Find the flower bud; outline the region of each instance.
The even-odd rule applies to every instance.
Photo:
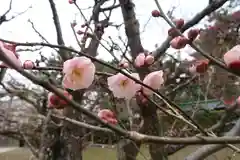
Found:
[[[186,45],[187,43],[188,45],[189,40],[187,38],[180,36],[176,37],[170,42],[171,47],[175,49],[181,49],[185,47]]]
[[[153,17],[160,17],[161,15],[159,11],[157,10],[153,10],[151,13]]]
[[[35,66],[34,62],[33,62],[30,60],[26,60],[23,64],[23,68],[26,69],[33,69]]]
[[[184,24],[184,20],[182,19],[178,19],[174,20],[174,22],[176,26],[177,29],[181,29],[182,28]]]

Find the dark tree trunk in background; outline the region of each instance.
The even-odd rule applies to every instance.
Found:
[[[163,124],[161,124],[161,118],[160,120],[157,114],[157,109],[154,105],[150,105],[144,106],[140,104],[139,105],[141,108],[142,115],[144,120],[144,124],[143,127],[140,132],[142,132],[145,134],[157,136],[164,136],[164,131]],[[158,144],[149,144],[149,152],[151,156],[152,160],[166,160],[169,158],[167,158],[168,156],[164,149],[164,145]]]
[[[136,160],[136,157],[139,152],[140,146],[141,145],[129,140],[123,139],[124,140],[120,140],[117,145],[117,156],[118,160]]]
[[[83,135],[82,128],[76,126],[67,122],[63,122],[63,127],[60,134],[60,142],[58,142],[63,148],[60,149],[61,155],[57,160],[82,160],[82,139]],[[66,107],[68,108],[64,108],[64,116],[69,117],[76,120],[81,121],[81,114],[77,111],[71,107]],[[80,91],[74,91],[72,94],[75,101],[80,103],[82,100],[82,96],[84,92]]]
[[[19,140],[19,147],[24,147],[24,145],[25,141],[23,140]]]

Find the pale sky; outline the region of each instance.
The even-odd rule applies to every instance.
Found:
[[[57,45],[56,38],[56,33],[48,0],[13,0],[12,10],[8,16],[9,17],[25,10],[31,6],[26,13],[7,23],[3,23],[0,27],[0,38],[21,42],[36,42],[41,40],[31,27],[31,25],[28,21],[29,18],[34,24],[37,30],[50,42]],[[60,22],[62,27],[63,35],[66,45],[78,48],[78,47],[69,24],[75,17],[76,13],[78,13],[77,18],[77,23],[76,30],[81,29],[79,26],[85,22],[78,12],[74,5],[70,5],[67,0],[55,0],[55,3],[59,12]],[[184,18],[186,21],[207,6],[208,0],[197,1],[187,0],[161,0],[160,2],[165,12],[169,11],[172,7],[176,7],[174,14],[177,18]],[[142,41],[144,48],[150,51],[154,50],[155,43],[160,44],[167,38],[167,31],[170,27],[160,18],[152,18],[147,25],[145,31],[141,35]],[[151,16],[151,11],[156,8],[154,0],[134,0],[136,7],[136,16],[140,23],[140,29],[142,32],[145,25]],[[106,28],[103,38],[107,40],[109,35],[117,42],[121,43],[118,39],[118,34],[125,38],[124,27],[121,27],[120,33],[114,28]],[[20,58],[22,61],[30,59],[33,60],[39,55],[37,53],[29,52],[20,52]],[[122,17],[120,8],[113,12],[112,16],[110,21],[119,24],[122,22]],[[87,8],[93,5],[93,0],[77,0],[80,8]],[[112,57],[102,48],[98,49],[99,57],[108,60]],[[5,0],[1,2],[0,10],[0,14],[4,13],[8,7],[10,0]],[[85,9],[83,11],[88,20],[91,13],[91,9]],[[50,55],[52,49],[43,49],[44,55]],[[206,22],[202,21],[198,26],[202,26]],[[184,53],[182,54],[185,56],[188,54]],[[167,51],[171,52],[171,49]]]

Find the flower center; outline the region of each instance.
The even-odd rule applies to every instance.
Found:
[[[83,69],[79,68],[77,68],[72,71],[72,75],[74,79],[80,79],[82,77],[83,73]]]
[[[127,78],[126,80],[122,80],[120,83],[120,86],[124,88],[126,87],[129,82]]]

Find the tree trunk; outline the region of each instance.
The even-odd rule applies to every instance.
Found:
[[[117,154],[118,160],[136,160],[136,157],[139,152],[140,144],[136,144],[135,142],[129,140],[123,139],[124,140],[120,140],[117,145]]]
[[[61,148],[61,158],[57,159],[60,160],[82,160],[82,139],[83,135],[82,128],[76,126],[67,122],[64,122],[63,124],[63,128],[60,134],[60,142],[59,142],[62,146],[64,148]],[[80,121],[81,121],[82,118],[80,113],[71,107],[66,107],[63,112],[64,112],[64,116]],[[73,98],[75,101],[80,103],[82,101],[83,91],[74,91],[72,94]]]
[[[156,107],[152,105],[148,105],[148,106],[141,106],[143,118],[144,120],[143,131],[140,132],[143,132],[145,134],[157,136],[164,136],[164,131],[162,125],[160,124],[161,122],[157,114],[157,109]],[[169,159],[166,157],[168,156],[164,149],[164,145],[158,144],[149,144],[149,152],[151,156],[152,160],[165,160]]]

